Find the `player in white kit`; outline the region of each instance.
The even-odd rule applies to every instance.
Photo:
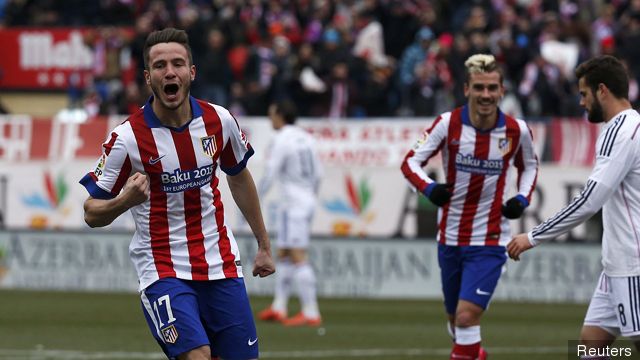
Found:
[[[312,136],[303,129],[295,125],[296,117],[296,106],[288,100],[270,105],[269,116],[277,133],[273,139],[264,174],[258,188],[261,195],[266,194],[276,179],[280,185],[281,193],[279,201],[277,238],[276,242],[278,250],[275,295],[272,305],[257,316],[263,321],[277,321],[289,326],[320,326],[321,320],[316,295],[316,279],[314,271],[308,260],[307,249],[309,244],[311,222],[316,202],[316,194],[319,186],[321,174],[321,166],[315,148],[315,142]],[[300,299],[302,311],[291,318],[287,318],[288,299],[293,288],[297,289],[297,294]]]
[[[581,193],[566,207],[528,233],[516,235],[507,247],[510,257],[518,261],[523,252],[545,241],[553,239],[586,220],[602,208],[603,214],[602,260],[603,270],[587,311],[581,333],[581,341],[589,349],[605,350],[620,335],[636,340],[636,347],[640,336],[640,206],[640,114],[633,109],[628,99],[629,84],[628,76],[622,63],[612,56],[599,56],[580,64],[575,71],[581,97],[580,104],[587,110],[589,121],[596,123],[605,122],[596,143],[596,164]],[[581,359],[610,359],[600,351],[596,351],[597,356],[582,356]]]

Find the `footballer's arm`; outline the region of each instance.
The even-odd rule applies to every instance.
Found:
[[[228,184],[235,202],[250,226],[258,243],[258,251],[254,263],[253,275],[263,277],[267,276],[275,272],[275,266],[272,259],[270,241],[264,223],[260,207],[259,199],[255,184],[252,176],[248,169],[246,167],[236,175],[227,175]]]
[[[517,261],[522,253],[541,243],[555,238],[567,232],[588,219],[600,210],[613,193],[615,189],[590,179],[585,186],[579,195],[574,198],[571,203],[550,218],[536,227],[528,233],[517,234],[507,246],[507,250],[509,257]]]
[[[145,175],[140,173],[136,173],[129,177],[121,192],[115,198],[107,200],[103,199],[97,199],[90,196],[84,203],[84,221],[91,227],[102,227],[111,224],[116,218],[129,209],[144,202],[149,198],[150,187],[149,178]]]

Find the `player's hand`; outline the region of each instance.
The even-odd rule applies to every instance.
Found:
[[[507,251],[510,258],[516,261],[520,261],[520,255],[524,252],[532,248],[533,247],[530,242],[526,233],[522,233],[515,236],[507,246]]]
[[[254,261],[253,276],[265,277],[271,275],[276,271],[274,262],[271,255],[270,251],[260,249],[259,248]]]
[[[144,202],[149,198],[150,192],[150,182],[148,176],[144,174],[138,172],[128,178],[119,196],[121,196],[123,200],[127,207],[132,207],[140,204]]]
[[[502,205],[501,211],[504,216],[509,219],[516,219],[520,217],[523,213],[528,204],[526,203],[526,199],[522,195],[518,195],[511,198],[506,203]]]
[[[448,203],[452,195],[453,188],[453,184],[439,184],[439,183],[432,186],[428,186],[423,193],[429,198],[431,202],[440,207]]]

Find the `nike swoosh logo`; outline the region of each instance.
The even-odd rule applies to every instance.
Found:
[[[489,292],[483,291],[479,288],[476,289],[476,294],[481,295],[487,296],[492,294]]]
[[[155,158],[150,157],[149,160],[149,164],[152,165],[153,165],[157,163],[163,158],[167,155],[166,154],[164,155],[163,155],[159,157],[154,159]]]
[[[258,340],[258,338],[255,338],[253,341],[250,339],[249,338],[247,343],[249,346],[253,346]]]

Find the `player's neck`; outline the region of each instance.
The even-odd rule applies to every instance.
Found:
[[[605,121],[608,122],[618,115],[620,113],[626,110],[633,109],[629,101],[625,99],[616,99],[611,101],[611,105],[603,109],[604,114],[604,118],[608,120]]]
[[[481,130],[486,130],[491,129],[495,126],[497,119],[497,113],[489,116],[482,116],[475,114],[470,114],[470,121],[474,128]]]
[[[159,120],[162,125],[170,127],[178,128],[182,126],[192,119],[192,115],[190,102],[187,98],[177,109],[170,109],[164,106],[157,100],[152,102],[152,108],[155,114]]]

